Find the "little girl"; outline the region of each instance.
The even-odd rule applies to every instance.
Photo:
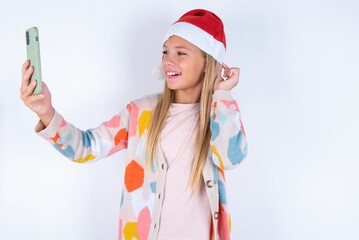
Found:
[[[230,68],[222,62],[226,47],[226,41],[223,24],[219,17],[207,10],[195,9],[184,14],[169,29],[163,41],[163,53],[161,69],[162,75],[165,80],[164,89],[161,94],[153,94],[131,102],[120,112],[111,119],[103,123],[96,128],[85,131],[80,130],[65,120],[52,106],[51,95],[47,87],[43,82],[43,94],[32,95],[37,81],[29,83],[33,68],[28,60],[23,64],[22,71],[21,100],[41,118],[36,128],[37,133],[55,147],[58,151],[71,160],[78,163],[89,163],[108,156],[122,149],[127,149],[126,169],[124,175],[124,183],[120,205],[119,239],[198,240],[218,239],[225,240],[230,239],[231,223],[227,205],[224,170],[234,168],[244,159],[247,153],[247,145],[238,105],[230,90],[239,83],[239,68]]]

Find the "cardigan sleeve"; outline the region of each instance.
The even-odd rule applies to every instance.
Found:
[[[36,130],[40,136],[46,140],[58,150],[63,155],[72,161],[82,163],[92,162],[110,155],[120,150],[127,148],[130,111],[129,104],[126,109],[123,110],[108,121],[104,122],[95,128],[84,131],[77,128],[73,125],[65,120],[58,112],[56,112],[51,122],[46,128],[42,129],[43,127],[41,122],[37,125]]]
[[[231,169],[238,165],[247,155],[247,143],[244,128],[241,119],[240,112],[237,101],[235,99],[231,91],[223,90],[218,90],[213,93],[212,99],[210,121],[211,136],[210,145],[212,153],[213,163],[222,169]]]

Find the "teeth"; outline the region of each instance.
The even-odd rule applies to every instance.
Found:
[[[167,72],[167,75],[170,76],[180,75],[180,73],[178,72]]]

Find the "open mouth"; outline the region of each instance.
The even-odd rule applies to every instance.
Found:
[[[179,72],[166,72],[166,74],[167,76],[172,78],[173,77],[177,77],[181,75],[181,73]]]

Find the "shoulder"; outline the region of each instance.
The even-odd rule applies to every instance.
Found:
[[[214,92],[212,96],[214,101],[223,100],[235,100],[236,98],[236,97],[232,91],[228,90],[218,90],[214,91]]]
[[[136,99],[130,102],[128,106],[128,107],[135,108],[136,108],[140,110],[153,110],[156,106],[158,99],[161,94],[159,93],[153,93],[144,96],[138,99]]]

